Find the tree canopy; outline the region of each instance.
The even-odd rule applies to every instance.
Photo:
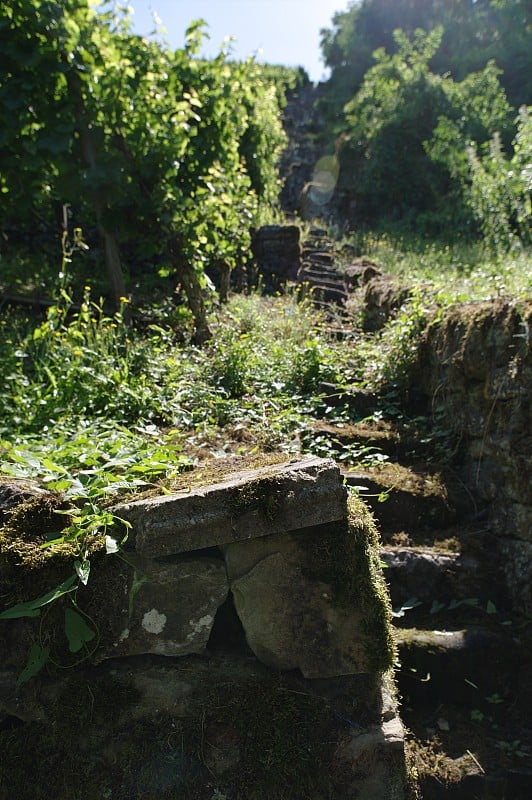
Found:
[[[132,34],[127,12],[118,13],[88,0],[17,0],[0,10],[0,112],[6,123],[1,133],[0,224],[7,236],[13,228],[29,232],[38,225],[53,227],[59,205],[69,204],[82,228],[95,226],[102,241],[115,301],[127,291],[122,253],[124,246],[145,269],[155,265],[173,272],[186,293],[196,319],[198,340],[208,337],[201,293],[205,265],[214,260],[231,269],[249,241],[249,230],[261,207],[275,202],[278,190],[276,159],[284,140],[276,90],[256,62],[230,63],[223,51],[211,61],[199,57],[203,23],[194,23],[188,31],[186,47],[175,51]]]
[[[341,163],[337,205],[350,222],[374,224],[383,219],[411,222],[431,233],[476,231],[480,222],[484,234],[496,212],[495,185],[506,206],[501,218],[507,242],[515,240],[512,230],[523,240],[530,180],[522,158],[529,149],[530,128],[525,111],[521,112],[517,132],[517,110],[510,101],[526,103],[531,100],[532,46],[530,11],[526,3],[516,0],[361,0],[333,17],[333,29],[322,32],[323,53],[333,72],[322,93],[322,140],[330,148],[334,142]],[[512,177],[513,162],[521,164],[518,177]],[[491,214],[482,198],[489,191]]]
[[[492,59],[502,71],[501,80],[511,103],[516,106],[532,103],[532,49],[529,44],[532,31],[532,9],[528,0],[352,0],[347,10],[334,15],[331,28],[322,31],[322,50],[326,64],[332,69],[332,83],[345,100],[359,88],[365,74],[372,64],[373,52],[382,47],[391,55],[399,51],[393,33],[398,28],[411,35],[419,28],[429,31],[441,26],[443,30],[441,47],[431,56],[430,69],[439,74],[450,72],[454,79],[461,80],[469,73],[482,69]]]

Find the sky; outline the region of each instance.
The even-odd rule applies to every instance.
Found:
[[[290,66],[304,66],[313,82],[317,82],[328,75],[321,59],[320,42],[320,29],[330,27],[333,13],[347,9],[348,0],[129,0],[129,5],[134,9],[133,20],[134,32],[144,36],[154,31],[153,11],[158,15],[165,30],[164,37],[173,49],[183,46],[185,31],[191,21],[201,18],[208,23],[209,41],[204,45],[203,52],[209,57],[217,54],[226,37],[236,37],[231,51],[235,58],[243,59],[255,55],[259,61]]]

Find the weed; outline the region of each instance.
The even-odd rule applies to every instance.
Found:
[[[528,754],[522,745],[521,740],[515,740],[511,741],[499,740],[496,745],[504,754],[506,756],[510,758],[526,758]]]

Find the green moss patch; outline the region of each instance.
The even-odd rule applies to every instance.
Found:
[[[392,666],[395,653],[390,623],[391,609],[388,591],[382,573],[379,554],[379,536],[372,518],[363,502],[351,495],[348,501],[348,522],[319,528],[304,533],[298,540],[306,555],[304,569],[311,578],[328,584],[334,592],[334,601],[341,606],[354,608],[360,611],[367,637],[369,660],[372,673],[381,674]]]

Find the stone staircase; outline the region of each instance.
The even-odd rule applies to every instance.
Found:
[[[312,227],[303,244],[301,266],[298,272],[297,281],[303,288],[302,295],[310,296],[314,303],[326,306],[333,304],[339,307],[344,305],[348,297],[348,290],[344,277],[338,269],[333,244],[329,238],[326,230],[318,227]]]
[[[373,429],[366,424],[336,427],[325,423],[318,430],[340,448],[355,443],[381,450],[389,459],[375,468],[344,470],[345,483],[365,501],[376,519],[382,540],[381,559],[392,602],[398,657],[396,679],[402,700],[401,716],[410,733],[411,756],[419,772],[422,800],[524,800],[532,795],[532,765],[529,674],[532,663],[528,619],[516,612],[505,588],[493,532],[488,527],[482,510],[454,471],[431,466],[434,453],[419,447],[420,433],[414,453],[415,430]],[[343,390],[342,400],[353,408],[362,403],[366,416],[376,398]]]
[[[288,218],[296,218],[311,221],[311,227],[303,242],[300,265],[296,279],[301,297],[310,296],[315,304],[331,308],[336,312],[343,307],[348,296],[348,288],[345,278],[339,270],[333,244],[326,229],[316,224],[316,220],[326,220],[331,215],[327,205],[312,201],[312,193],[307,190],[311,187],[316,165],[324,154],[315,137],[317,126],[315,104],[321,88],[310,85],[289,100],[284,112],[284,126],[289,138],[289,143],[282,156],[280,170],[284,183],[280,198],[281,207]]]

